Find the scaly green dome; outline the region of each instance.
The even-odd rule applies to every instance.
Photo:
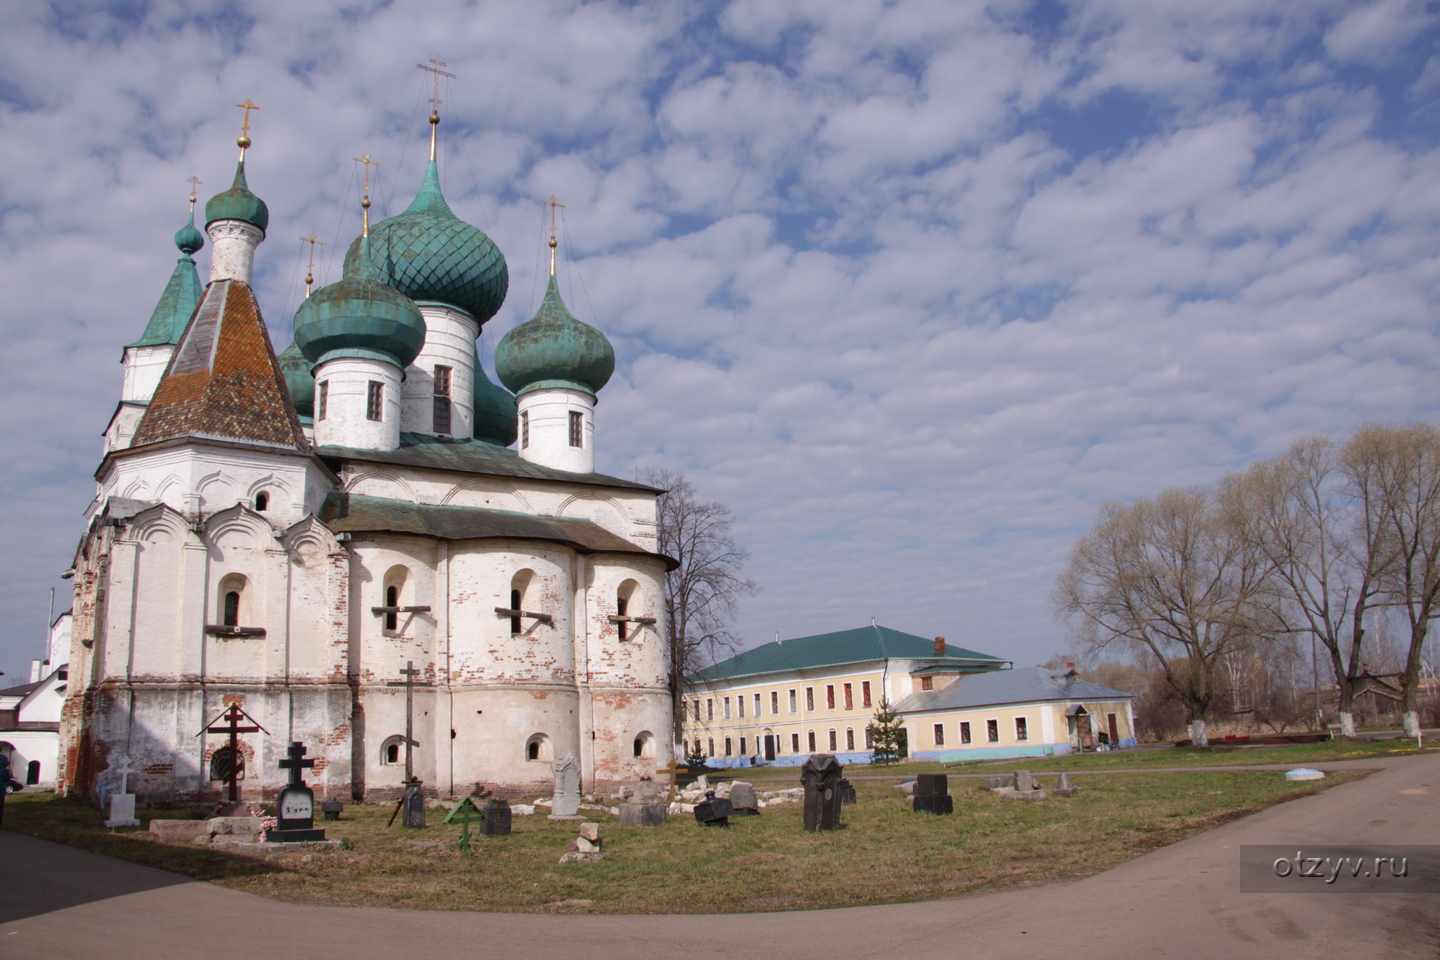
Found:
[[[268,226],[268,206],[250,191],[245,176],[244,159],[238,162],[234,181],[230,189],[214,196],[205,204],[206,226],[219,220],[238,220],[250,223],[264,232]]]
[[[203,246],[204,238],[194,226],[192,212],[189,223],[174,235],[175,243],[182,253],[140,339],[126,346],[136,347],[178,343],[199,301],[203,289],[199,280],[196,265],[191,255]]]
[[[494,316],[503,303],[508,287],[508,270],[501,251],[483,232],[453,215],[440,190],[436,162],[431,160],[416,198],[403,213],[378,223],[370,231],[370,258],[389,284],[413,300],[434,300],[455,306],[472,314],[481,325]],[[349,249],[345,262],[347,272],[361,253],[358,239]]]
[[[315,389],[315,382],[311,363],[302,353],[294,341],[276,358],[280,367],[293,403],[298,414],[305,417],[313,417],[313,408]]]
[[[614,371],[615,359],[613,347],[599,330],[575,318],[565,306],[559,294],[555,276],[551,275],[543,303],[534,317],[508,332],[497,346],[494,366],[501,382],[517,395],[541,386],[566,386],[596,393],[606,384]]]
[[[490,381],[482,369],[477,352],[475,359],[475,368],[473,403],[474,435],[476,439],[505,446],[513,445],[518,435],[518,415],[515,397],[503,388]]]
[[[301,305],[295,316],[294,336],[296,345],[314,365],[340,356],[383,360],[397,364],[403,371],[415,358],[425,343],[426,327],[423,317],[412,300],[383,282],[368,257],[363,256],[347,266],[344,279],[317,291]]]

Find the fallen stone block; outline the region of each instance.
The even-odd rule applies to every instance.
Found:
[[[914,780],[909,781],[904,781],[898,784],[894,785],[893,789],[906,794],[914,794],[915,784]]]
[[[150,820],[149,831],[155,834],[162,840],[169,842],[208,842],[210,834],[210,822],[205,820],[157,820]]]
[[[667,821],[667,809],[664,803],[625,803],[620,805],[618,812],[620,825],[653,826],[661,826]]]
[[[1042,789],[1034,789],[1018,790],[1011,788],[1005,788],[995,791],[1001,798],[1007,800],[1021,800],[1038,801],[1048,799],[1048,793]]]

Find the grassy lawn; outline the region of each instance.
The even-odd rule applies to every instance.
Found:
[[[765,809],[760,817],[732,818],[730,829],[701,828],[689,815],[673,817],[661,828],[621,827],[610,815],[598,815],[607,858],[597,863],[557,863],[566,843],[578,834],[578,824],[516,815],[510,838],[477,838],[474,855],[409,846],[409,840],[455,840],[459,829],[439,825],[444,811],[431,810],[426,831],[386,828],[391,806],[348,805],[341,821],[323,824],[331,838],[346,840],[351,849],[256,856],[226,853],[199,845],[162,843],[144,831],[106,831],[99,811],[77,801],[21,792],[8,800],[6,828],[280,900],[317,904],[523,912],[692,913],[791,910],[936,899],[988,888],[1087,876],[1246,814],[1366,775],[1348,771],[1315,783],[1291,784],[1275,773],[1217,771],[1084,779],[1080,795],[1035,803],[1004,801],[965,782],[952,782],[956,813],[946,818],[910,812],[909,802],[884,781],[856,781],[860,803],[844,809],[844,830],[819,835],[803,832],[799,803]]]
[[[1247,747],[1216,745],[1206,748],[1187,747],[1164,750],[1134,750],[1055,757],[966,762],[945,767],[948,772],[965,773],[1028,768],[1049,771],[1100,770],[1126,768],[1257,765],[1281,764],[1298,766],[1320,762],[1370,759],[1440,752],[1440,746],[1417,749],[1413,740],[1373,742],[1338,738],[1321,743]]]

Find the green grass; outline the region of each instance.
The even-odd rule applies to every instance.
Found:
[[[1336,774],[1316,783],[1290,784],[1277,774],[1216,772],[1085,778],[1079,796],[1036,803],[1005,801],[964,781],[952,781],[956,812],[947,818],[915,813],[887,780],[856,780],[860,803],[844,809],[844,830],[816,835],[802,830],[800,804],[766,808],[760,817],[732,818],[730,829],[703,829],[688,815],[672,817],[662,828],[621,827],[612,816],[598,815],[607,858],[597,863],[558,864],[563,847],[578,834],[576,823],[517,816],[509,838],[477,838],[474,855],[410,846],[409,840],[455,840],[458,828],[442,826],[443,811],[430,811],[429,827],[421,832],[386,826],[391,806],[349,805],[342,821],[323,824],[331,838],[347,840],[350,849],[251,856],[191,844],[165,844],[146,832],[104,830],[100,812],[77,801],[22,793],[9,800],[6,826],[12,830],[291,902],[409,908],[535,912],[655,913],[743,912],[834,907],[945,898],[977,890],[1090,875],[1240,816],[1365,775],[1361,772]]]
[[[1127,750],[1056,757],[979,761],[948,765],[944,770],[960,773],[1029,768],[1050,771],[1099,770],[1133,768],[1267,765],[1281,764],[1296,766],[1321,762],[1371,759],[1440,752],[1440,746],[1417,749],[1413,741],[1388,741],[1374,742],[1338,738],[1321,743],[1246,747],[1217,744],[1208,748],[1182,747],[1165,750]]]

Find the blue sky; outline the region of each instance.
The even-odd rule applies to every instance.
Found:
[[[254,100],[249,182],[271,207],[271,232],[257,254],[257,288],[274,337],[283,347],[304,277],[304,234],[325,240],[316,277],[330,280],[358,227],[356,154],[379,159],[378,212],[399,212],[420,182],[429,92],[415,63],[438,53],[458,77],[444,86],[441,171],[452,207],[493,236],[510,263],[510,298],[482,336],[482,357],[539,303],[544,198],[555,193],[566,206],[562,290],[573,310],[612,337],[620,368],[600,400],[597,444],[602,470],[623,475],[640,465],[685,470],[703,494],[730,504],[760,593],[742,606],[740,629],[750,643],[879,622],[1029,663],[1067,646],[1046,599],[1067,551],[1104,503],[1212,481],[1307,434],[1436,417],[1440,215],[1440,5],[1421,2],[1028,2],[418,3],[387,3],[37,3],[0,6],[0,280],[6,293],[5,445],[0,667],[14,678],[38,652],[48,599],[80,536],[104,427],[119,395],[121,346],[138,336],[172,269],[190,175],[202,178],[201,200],[229,185],[241,99]]]

